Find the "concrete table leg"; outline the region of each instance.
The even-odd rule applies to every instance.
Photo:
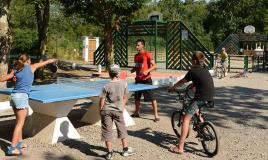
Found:
[[[91,99],[93,103],[88,109],[84,116],[82,117],[81,121],[84,122],[97,125],[101,125],[101,118],[99,112],[99,97],[92,97]],[[126,126],[130,126],[135,125],[135,123],[131,116],[129,114],[127,110],[125,109],[123,113],[124,118]],[[127,98],[127,100],[131,95],[130,93]]]
[[[68,113],[70,112],[77,100],[73,100],[60,102],[48,103],[43,103],[36,101],[34,101],[30,100],[30,104],[34,112],[31,116],[27,118],[26,123],[24,128],[24,132],[26,135],[33,136],[38,139],[44,142],[52,144],[68,139],[79,139],[80,137],[79,133],[76,130],[70,121],[67,117]]]

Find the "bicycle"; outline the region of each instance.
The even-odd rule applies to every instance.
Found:
[[[224,77],[224,67],[221,62],[222,61],[218,60],[216,61],[215,72],[215,76],[219,78],[220,78]]]
[[[206,154],[211,157],[215,156],[218,152],[219,148],[219,140],[217,135],[216,130],[212,122],[208,121],[205,120],[206,117],[202,110],[203,107],[214,107],[214,102],[207,102],[206,104],[200,107],[199,108],[199,112],[194,114],[191,120],[192,126],[193,124],[193,130],[198,133],[197,134],[196,138],[198,138],[202,145],[204,149]],[[180,137],[181,129],[183,121],[183,117],[185,114],[186,109],[189,105],[193,99],[194,95],[193,86],[193,84],[189,84],[185,89],[180,90],[176,90],[176,91],[179,95],[179,100],[182,104],[182,108],[177,109],[179,110],[174,111],[171,118],[171,122],[173,130],[179,139]],[[215,143],[214,148],[213,146],[211,150],[209,146],[210,142],[211,143],[213,142]],[[189,129],[187,137],[187,139],[190,133],[190,126]]]

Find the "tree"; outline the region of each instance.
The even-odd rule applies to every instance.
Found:
[[[265,33],[265,15],[268,7],[267,0],[257,0],[259,1],[251,0],[239,0],[241,1],[233,0],[223,0],[219,1],[210,1],[208,8],[209,14],[207,18],[204,23],[204,25],[208,32],[212,31],[212,40],[215,44],[215,46],[219,45],[221,41],[223,41],[229,34],[234,33],[239,33],[243,32],[243,28],[247,25],[253,25],[256,29],[256,33]]]
[[[118,29],[119,24],[123,21],[127,20],[132,14],[133,13],[141,7],[145,1],[146,0],[87,0],[89,1],[81,0],[61,0],[62,3],[65,8],[65,11],[67,15],[77,14],[84,18],[90,23],[94,23],[98,25],[103,28],[105,47],[105,51],[107,58],[108,62],[105,63],[107,64],[111,61],[113,41],[112,36],[113,27],[116,27]]]
[[[264,21],[264,33],[268,33],[268,8],[267,10],[266,8],[265,14],[264,18],[265,16]]]
[[[9,21],[12,39],[11,45],[12,47],[10,53],[11,54],[16,54],[16,55],[21,52],[24,51],[31,54],[33,49],[36,48],[38,39],[37,35],[38,31],[37,30],[36,19],[31,17],[34,17],[35,13],[34,7],[33,5],[28,3],[27,4],[25,0],[12,0],[10,4],[9,12],[10,14],[10,21]]]
[[[134,13],[132,18],[135,20],[148,20],[148,14],[152,12],[153,11],[160,11],[160,10],[157,5],[158,5],[158,2],[149,0],[147,0],[143,3],[146,5],[144,5],[138,10]]]
[[[42,57],[45,53],[47,46],[47,37],[49,24],[51,0],[15,0],[14,4],[12,4],[12,13],[14,16],[14,20],[12,20],[12,27],[14,28],[14,32],[18,37],[15,41],[16,45],[25,44],[21,46],[15,46],[22,50],[25,49],[29,50],[30,48],[28,47],[33,47],[37,48],[36,52],[35,54],[40,57]],[[25,41],[20,37],[24,34],[28,41],[29,42]],[[37,29],[37,44],[32,44],[35,43],[34,38],[35,41],[36,34],[35,29]],[[36,18],[34,23],[34,19],[28,18],[33,16],[37,17]],[[18,42],[17,44],[16,41],[23,41],[23,43]],[[27,38],[31,37],[31,41]],[[19,13],[17,12],[21,13],[22,10],[22,14],[17,14]],[[26,14],[25,10],[27,10]],[[29,19],[24,19],[27,18]],[[29,44],[31,43],[32,45]]]
[[[2,0],[2,1],[0,4],[0,75],[1,77],[6,74],[7,74],[8,68],[8,57],[7,59],[10,49],[10,39],[11,39],[9,27],[8,16],[8,11],[10,3],[10,0]],[[0,88],[2,88],[6,87],[6,83],[0,83]]]
[[[172,21],[173,20],[178,21],[176,20],[181,20],[182,11],[182,7],[183,3],[179,0],[162,0],[160,1],[159,2],[159,7],[161,11],[162,14],[163,12],[163,19],[166,20]]]
[[[214,46],[210,45],[210,36],[208,33],[207,35],[203,26],[203,23],[206,18],[208,14],[207,8],[208,4],[204,1],[197,1],[193,2],[192,0],[187,0],[189,1],[185,1],[184,5],[181,8],[181,19],[191,30],[206,47],[209,47],[210,50]]]
[[[31,2],[35,5],[35,14],[37,22],[38,34],[38,54],[39,56],[43,56],[45,53],[45,52],[47,45],[47,36],[49,23],[50,11],[50,0],[36,0]]]

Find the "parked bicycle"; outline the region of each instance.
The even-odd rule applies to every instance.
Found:
[[[214,102],[207,102],[206,104],[200,107],[199,108],[199,112],[194,114],[191,121],[193,128],[193,130],[198,133],[197,134],[196,138],[198,138],[202,145],[204,149],[206,154],[211,157],[215,156],[218,152],[219,148],[219,140],[217,135],[216,130],[212,122],[205,120],[206,118],[205,114],[202,112],[202,108],[205,107],[214,107]],[[179,94],[180,108],[177,110],[173,112],[171,120],[172,127],[176,135],[180,138],[181,129],[183,122],[183,117],[185,114],[186,109],[192,101],[194,96],[194,88],[193,84],[189,84],[186,88],[177,90],[175,91]],[[189,129],[187,137],[188,137],[190,133],[190,129]]]
[[[225,77],[224,76],[224,67],[221,62],[220,60],[216,60],[215,72],[215,76],[219,78]]]

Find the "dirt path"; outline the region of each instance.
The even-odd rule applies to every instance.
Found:
[[[230,78],[218,79],[214,78],[214,82],[216,87],[216,105],[214,109],[207,109],[208,118],[215,124],[220,138],[220,150],[218,155],[212,159],[240,159],[257,160],[268,159],[268,122],[268,73],[250,73],[248,78]],[[153,159],[169,160],[176,159],[208,159],[202,148],[201,143],[196,140],[194,131],[187,140],[186,147],[186,153],[182,155],[173,154],[168,151],[168,148],[175,145],[177,140],[172,130],[170,122],[170,116],[176,107],[175,94],[171,94],[163,90],[157,90],[159,110],[161,121],[158,123],[153,122],[152,110],[150,104],[143,103],[141,114],[142,118],[135,118],[136,125],[128,128],[129,138],[129,145],[133,147],[137,150],[137,154],[131,157],[124,158],[118,153],[122,151],[119,139],[114,139],[114,151],[119,152],[114,155],[116,160],[126,159],[133,160],[142,159],[146,160]],[[105,152],[104,144],[100,140],[100,135],[101,131],[99,126],[83,124],[79,120],[85,111],[80,108],[75,108],[69,116],[74,125],[83,138],[78,140],[70,140],[53,145],[44,144],[32,138],[27,138],[25,143],[29,144],[29,148],[23,150],[24,154],[20,159],[34,160],[43,159],[52,160],[84,160],[88,159],[97,160],[103,159]],[[5,157],[4,154],[6,147],[10,142],[10,137],[14,121],[14,117],[11,110],[4,113],[0,112],[0,143],[1,147],[0,154],[0,159],[16,159],[16,157]],[[131,98],[128,108],[129,112],[134,111],[133,98]]]

